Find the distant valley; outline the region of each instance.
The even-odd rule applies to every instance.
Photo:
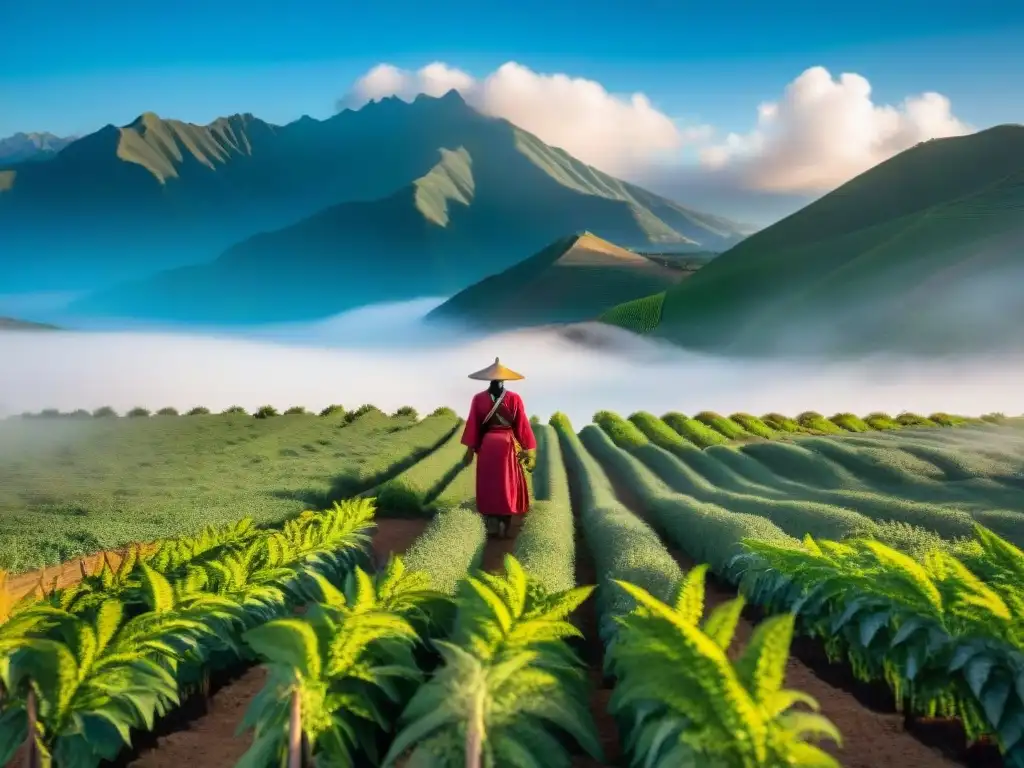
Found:
[[[11,268],[0,279],[0,293],[77,290],[88,293],[70,308],[73,313],[188,323],[243,324],[311,320],[372,303],[455,293],[520,261],[559,237],[587,230],[618,245],[639,250],[686,252],[723,251],[742,240],[753,228],[690,209],[591,168],[505,121],[479,115],[454,91],[441,98],[419,97],[410,104],[391,97],[322,121],[306,118],[277,127],[246,114],[196,126],[147,114],[122,129],[112,125],[72,143],[50,160],[9,165],[0,177],[0,223],[13,255]]]

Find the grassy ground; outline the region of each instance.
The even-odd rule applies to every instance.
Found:
[[[260,523],[277,521],[306,509],[322,507],[332,496],[342,495],[346,483],[377,456],[403,451],[416,420],[372,411],[346,425],[343,418],[300,415],[261,419],[243,415],[65,420],[0,421],[0,569],[22,571],[130,542],[180,534],[202,527],[250,516]]]

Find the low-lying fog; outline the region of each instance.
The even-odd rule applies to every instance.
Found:
[[[659,415],[670,410],[794,414],[810,409],[829,414],[841,411],[946,411],[970,415],[999,411],[1016,416],[1024,410],[1024,355],[926,362],[880,357],[857,362],[823,363],[775,358],[769,362],[709,357],[661,347],[606,329],[590,329],[605,344],[581,345],[552,329],[477,337],[422,326],[419,321],[439,300],[422,300],[400,304],[369,307],[314,324],[215,333],[145,330],[115,331],[0,333],[0,416],[52,408],[64,411],[108,405],[123,413],[134,406],[190,408],[199,404],[216,411],[238,404],[250,410],[267,403],[280,409],[299,404],[316,411],[332,402],[352,407],[371,402],[387,412],[408,404],[425,413],[443,404],[465,412],[471,395],[483,386],[466,375],[491,363],[495,357],[527,377],[511,386],[524,397],[530,412],[546,419],[559,409],[581,427],[601,408],[628,414],[641,408]]]

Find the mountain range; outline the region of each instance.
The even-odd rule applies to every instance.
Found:
[[[790,216],[745,239],[675,287],[609,310],[602,320],[691,348],[743,354],[814,352],[870,353],[885,350],[931,354],[993,349],[1021,343],[1019,330],[1024,324],[1024,125],[1002,125],[970,135],[924,142],[885,161]]]
[[[145,114],[123,128],[111,125],[71,143],[49,160],[10,165],[0,173],[0,228],[13,259],[0,280],[0,292],[77,291],[86,293],[71,309],[77,313],[196,323],[229,324],[313,319],[370,303],[453,293],[514,264],[566,233],[587,230],[627,247],[647,250],[722,251],[741,241],[752,228],[693,210],[598,171],[506,121],[480,115],[453,90],[439,99],[420,95],[411,104],[392,97],[320,121],[305,117],[282,127],[248,115],[237,115],[200,126]]]
[[[0,167],[25,162],[44,160],[52,158],[66,146],[77,139],[73,137],[59,137],[49,132],[34,132],[30,133],[20,132],[8,137],[0,139]]]

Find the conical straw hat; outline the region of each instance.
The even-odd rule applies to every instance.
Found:
[[[501,381],[520,380],[524,379],[525,377],[502,365],[496,356],[494,363],[486,368],[469,375],[470,379],[490,381],[501,380]]]

